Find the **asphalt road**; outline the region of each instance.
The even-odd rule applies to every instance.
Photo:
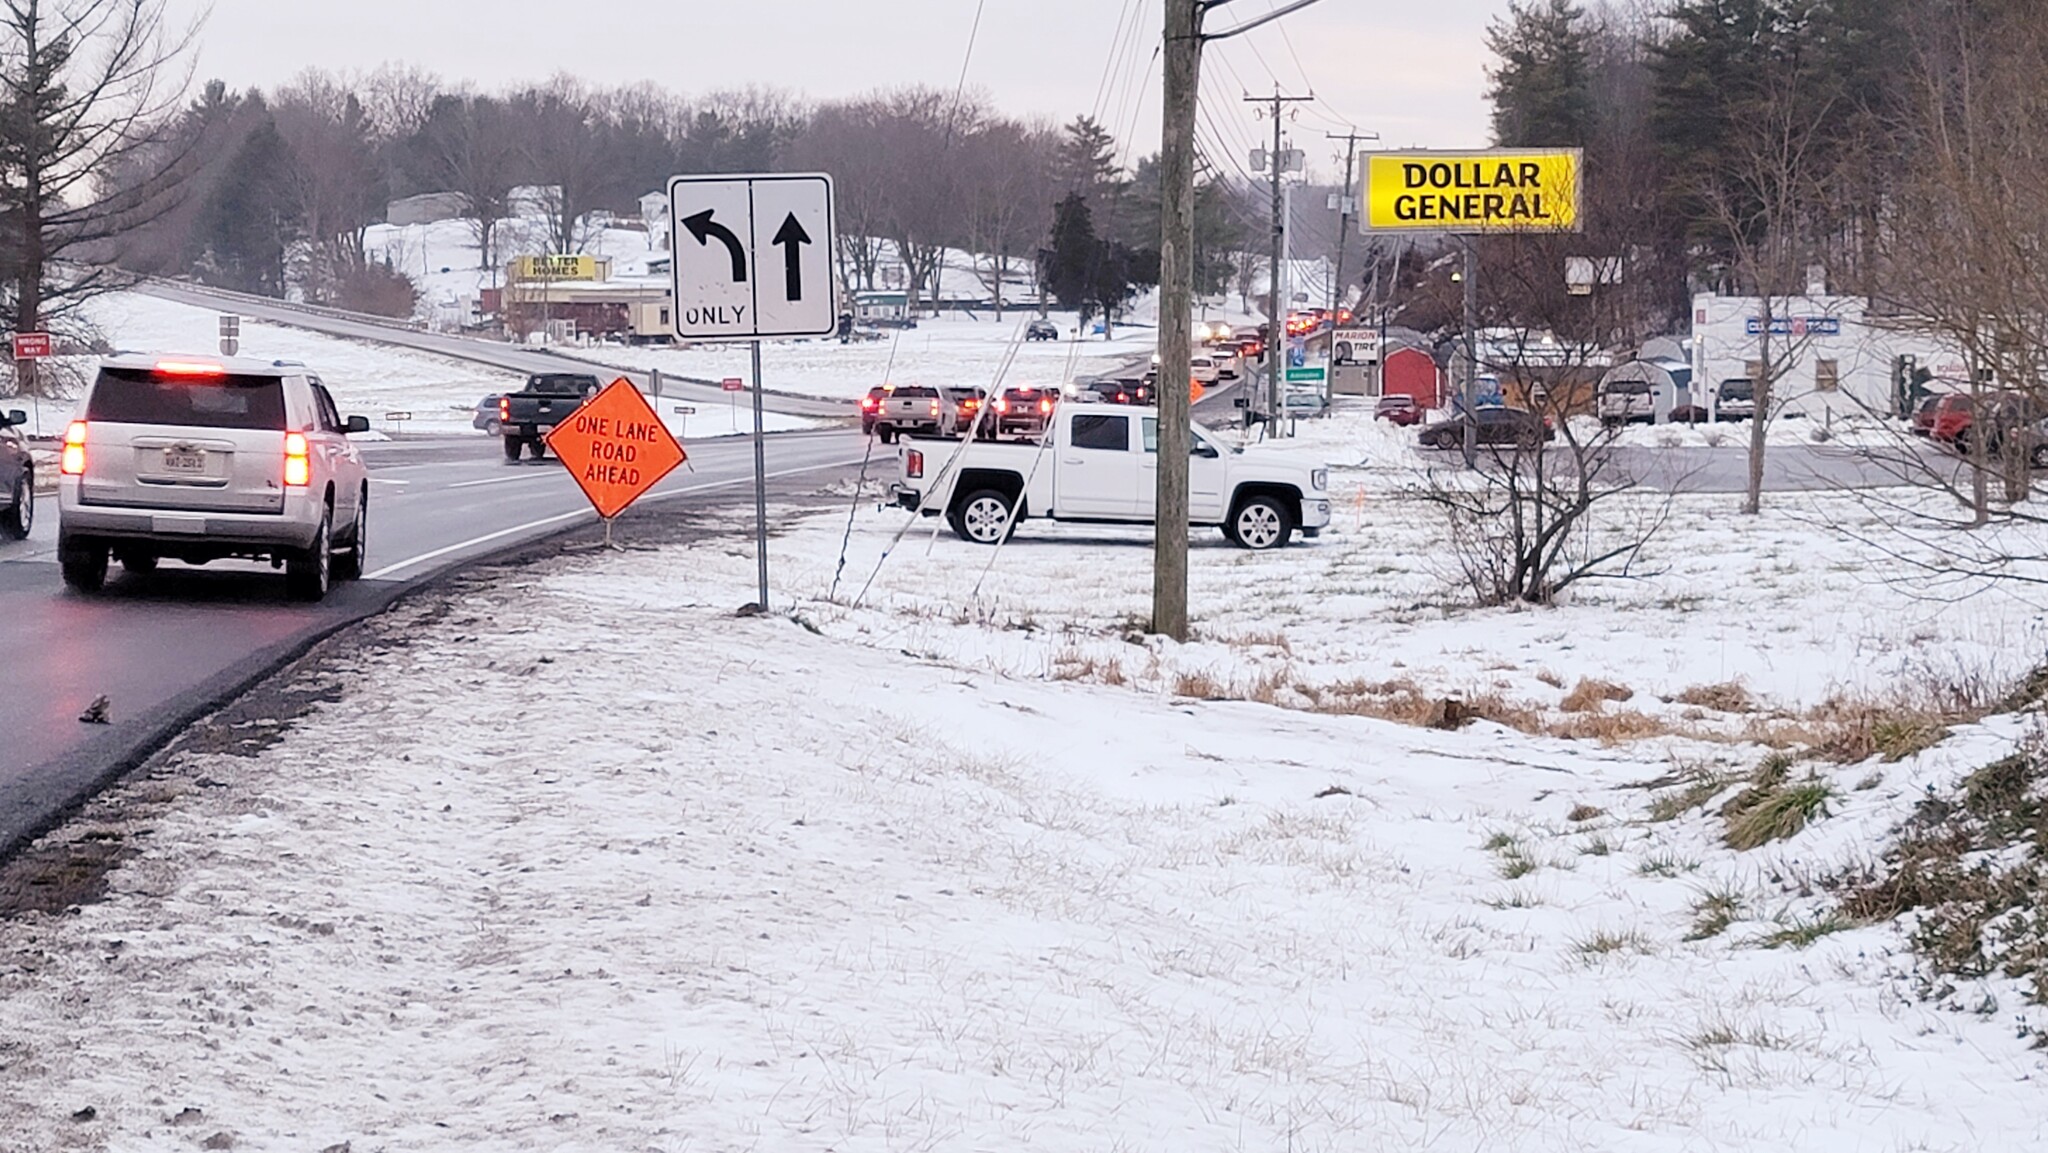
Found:
[[[454,565],[596,519],[580,491],[557,461],[506,463],[494,438],[477,436],[364,443],[372,473],[370,543],[365,581],[339,585],[323,603],[308,606],[286,600],[282,575],[252,562],[223,562],[195,568],[168,561],[149,578],[116,575],[98,597],[77,596],[63,589],[55,561],[55,498],[44,498],[32,538],[0,547],[0,716],[0,859],[114,776],[135,765],[196,715],[255,682],[321,638],[382,608],[407,587]],[[691,443],[689,466],[670,475],[628,515],[651,516],[699,497],[739,497],[751,492],[752,448],[745,437]],[[866,446],[857,432],[784,433],[767,439],[767,470],[772,481],[820,483],[859,464]],[[101,694],[110,699],[110,725],[80,724],[79,713]]]
[[[147,281],[133,291],[167,300],[350,339],[372,341],[523,373],[609,370],[592,362],[497,341],[419,330],[394,322],[299,307],[286,302],[163,281]],[[858,412],[852,402],[808,397],[768,389],[763,392],[764,408],[775,412],[808,417],[850,417]],[[663,396],[723,405],[730,399],[717,382],[663,374]],[[613,369],[626,376],[646,391],[649,384],[645,373]]]

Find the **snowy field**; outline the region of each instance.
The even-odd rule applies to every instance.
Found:
[[[331,390],[342,413],[366,415],[379,433],[485,434],[472,428],[474,406],[485,396],[521,388],[524,375],[460,360],[375,343],[348,340],[244,317],[241,332],[241,355],[252,358],[295,360],[308,365]],[[130,293],[114,293],[92,302],[89,316],[116,350],[208,353],[218,348],[217,311]],[[671,402],[658,406],[669,429],[688,439],[752,432],[751,412],[743,406],[735,415],[728,406],[696,404],[697,416],[675,414]],[[35,435],[58,436],[75,407],[67,401],[32,403],[25,400],[4,402],[30,411]],[[763,423],[770,432],[818,427],[821,422],[770,412]],[[90,374],[95,359],[70,357],[74,371]]]
[[[1772,725],[1797,725],[1832,694],[1880,695],[1905,681],[2016,676],[2043,645],[2040,606],[2008,592],[1939,599],[1901,579],[1879,517],[1849,497],[1776,498],[1762,518],[1732,516],[1734,497],[1686,497],[1644,580],[1589,588],[1556,610],[1471,611],[1447,585],[1435,515],[1410,497],[1414,456],[1399,433],[1353,418],[1320,423],[1304,446],[1339,463],[1337,524],[1281,555],[1249,555],[1200,533],[1192,561],[1197,642],[1183,647],[1128,634],[1150,583],[1144,532],[1028,525],[999,553],[917,528],[890,550],[906,515],[842,488],[840,511],[778,517],[776,618],[734,619],[754,579],[742,528],[698,546],[567,560],[398,608],[317,678],[331,700],[260,752],[185,751],[125,793],[164,801],[104,903],[0,926],[0,1149],[188,1147],[218,1132],[240,1149],[1067,1150],[1962,1150],[2034,1148],[2048,1120],[2034,1010],[2011,982],[1984,981],[1968,1014],[1922,1006],[1897,927],[1881,925],[1784,942],[1821,915],[1812,880],[1868,856],[1917,796],[2006,750],[2027,722],[1996,716],[1900,762],[1812,766],[1836,791],[1829,815],[1791,839],[1738,853],[1703,811],[1651,821],[1649,783],[1687,769],[1748,770]],[[1367,681],[1495,700],[1515,720],[1442,732],[1369,715]],[[1562,697],[1582,677],[1631,694],[1575,712]],[[1707,900],[1728,907],[1724,930],[1695,940]],[[1826,519],[1881,539],[1859,546],[1821,526]]]

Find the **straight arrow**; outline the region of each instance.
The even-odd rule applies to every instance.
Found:
[[[746,282],[746,255],[739,238],[727,227],[714,221],[714,210],[708,209],[682,219],[682,223],[701,246],[708,247],[710,237],[715,236],[725,245],[730,255],[733,283]]]
[[[784,247],[786,300],[793,303],[803,298],[800,256],[800,245],[814,243],[793,213],[789,213],[770,243]]]

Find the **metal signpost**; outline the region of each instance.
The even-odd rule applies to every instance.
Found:
[[[753,392],[759,608],[768,608],[768,562],[765,498],[765,444],[760,341],[765,338],[823,337],[836,334],[838,311],[831,262],[836,243],[832,179],[824,174],[745,174],[673,177],[668,188],[672,244],[673,326],[677,339],[697,341],[745,341],[751,344]]]

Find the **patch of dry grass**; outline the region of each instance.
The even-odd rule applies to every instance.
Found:
[[[1612,682],[1583,677],[1562,700],[1559,706],[1568,713],[1588,713],[1599,712],[1609,702],[1621,703],[1633,699],[1635,692],[1626,686]]]
[[[1739,681],[1727,681],[1715,684],[1697,685],[1687,688],[1672,698],[1672,702],[1725,713],[1751,713],[1758,710],[1757,702],[1746,686]]]

